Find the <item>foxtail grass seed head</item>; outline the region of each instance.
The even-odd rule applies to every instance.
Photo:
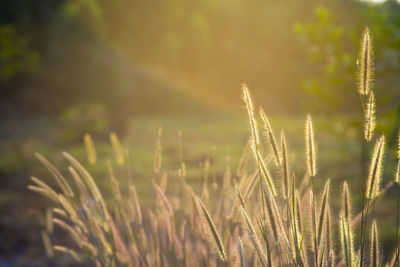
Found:
[[[156,147],[154,159],[154,165],[153,169],[155,173],[159,173],[161,169],[162,159],[162,149],[161,140],[162,134],[162,130],[161,126],[158,130],[158,135],[156,143]]]
[[[346,220],[351,224],[351,218],[352,214],[351,209],[351,202],[349,190],[347,182],[344,182],[343,185],[342,205],[342,208],[343,214]]]
[[[208,211],[200,199],[201,198],[196,197],[195,198],[200,206],[201,209],[204,217],[206,220],[209,229],[212,234],[212,244],[216,247],[221,260],[225,261],[227,260],[227,256],[226,251],[221,238],[210,215]]]
[[[89,164],[93,165],[96,164],[97,159],[95,146],[90,134],[86,133],[84,136],[84,142],[87,154],[87,156]]]
[[[351,229],[349,223],[345,218],[345,217],[342,210],[340,217],[339,223],[340,237],[341,245],[344,261],[347,267],[348,266],[354,266],[355,255],[354,254],[353,239]]]
[[[119,140],[116,134],[114,132],[110,134],[110,141],[112,145],[116,159],[117,164],[121,166],[124,165],[125,159],[125,157],[123,149]]]
[[[266,135],[267,140],[271,147],[272,148],[276,163],[279,166],[281,166],[281,162],[278,150],[276,141],[274,137],[272,129],[268,119],[263,109],[260,106],[260,116],[262,121],[264,125],[265,137]]]
[[[369,142],[372,139],[375,128],[376,123],[375,120],[375,99],[373,91],[371,91],[368,96],[368,100],[365,106],[364,117],[364,136],[365,140]]]
[[[379,253],[380,253],[379,242],[378,232],[377,225],[375,220],[374,218],[372,225],[370,236],[370,266],[372,267],[376,267],[381,266],[380,258]]]
[[[372,42],[369,30],[370,29],[366,28],[363,33],[361,47],[360,55],[358,60],[359,70],[358,76],[359,80],[359,93],[364,96],[367,96],[370,92],[372,88],[373,84],[374,74],[373,53]]]
[[[263,249],[260,244],[255,235],[252,234],[250,230],[246,230],[248,231],[248,235],[253,246],[257,253],[259,257],[260,262],[262,267],[267,267],[268,265],[268,261]]]
[[[289,166],[288,161],[287,148],[285,136],[283,130],[281,133],[281,142],[282,148],[281,152],[282,156],[282,171],[283,175],[284,193],[284,198],[287,199],[289,198],[290,185],[289,180]]]
[[[242,98],[246,106],[248,114],[252,137],[252,146],[254,151],[258,146],[259,142],[259,137],[256,119],[255,119],[253,102],[251,96],[247,87],[244,83],[242,86]]]
[[[173,213],[173,209],[169,201],[165,195],[162,188],[157,184],[156,184],[154,180],[152,180],[153,187],[154,187],[163,204],[165,208],[165,209],[169,215],[172,215]]]
[[[329,207],[329,196],[330,180],[328,179],[325,185],[322,197],[321,203],[321,207],[319,215],[318,223],[317,240],[317,244],[319,244],[321,240],[322,234],[323,226],[325,219],[327,210]]]
[[[274,198],[277,194],[277,192],[271,175],[264,160],[262,158],[261,154],[258,152],[256,156],[257,160],[258,160],[262,176],[263,180],[265,183],[269,191],[272,195]]]
[[[384,153],[385,139],[383,135],[376,143],[374,149],[370,164],[366,190],[366,197],[369,199],[373,199],[377,197],[379,195],[380,191],[380,185],[382,177],[383,159]]]
[[[307,171],[309,176],[312,177],[316,176],[317,172],[316,163],[316,150],[315,145],[313,128],[311,116],[307,114],[307,118],[305,130],[306,153],[306,159]]]
[[[67,181],[58,169],[51,164],[48,160],[41,155],[37,153],[35,153],[35,155],[39,160],[53,176],[61,189],[64,195],[65,195],[69,197],[73,197],[74,193],[71,188],[68,182]]]

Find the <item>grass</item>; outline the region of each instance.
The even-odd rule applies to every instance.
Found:
[[[190,184],[196,188],[200,187],[202,176],[202,165],[206,157],[213,154],[213,145],[217,144],[216,154],[217,162],[217,180],[220,181],[225,166],[225,157],[229,152],[232,166],[236,167],[247,140],[248,132],[245,114],[239,117],[227,116],[198,116],[184,117],[152,116],[133,119],[122,141],[123,145],[131,150],[134,181],[144,209],[150,207],[154,202],[154,190],[151,185],[154,151],[156,142],[158,127],[163,125],[163,168],[175,168],[179,164],[177,144],[177,133],[179,129],[183,132],[184,155]],[[4,123],[5,128],[20,129],[20,134],[12,139],[3,131],[3,140],[8,140],[2,147],[1,162],[15,161],[15,169],[9,165],[2,169],[3,182],[1,195],[2,225],[3,229],[7,229],[2,237],[2,254],[14,263],[13,258],[25,259],[40,264],[44,251],[38,231],[39,227],[36,212],[49,205],[41,198],[26,192],[27,177],[31,174],[46,179],[46,182],[53,183],[45,171],[32,156],[36,150],[45,156],[51,158],[56,166],[60,166],[62,170],[66,170],[65,165],[57,148],[60,144],[56,137],[62,129],[55,122],[42,120],[36,125],[35,121],[23,124],[30,128],[14,127],[13,124]],[[317,135],[318,151],[327,153],[319,153],[319,170],[332,179],[332,205],[339,208],[340,204],[338,197],[340,186],[344,179],[348,179],[353,196],[351,197],[356,208],[360,203],[355,193],[358,187],[358,180],[349,178],[358,176],[358,165],[357,156],[360,152],[356,129],[353,120],[342,116],[337,116],[333,118],[315,117],[314,122]],[[113,159],[113,154],[107,137],[102,138],[94,137],[99,163],[95,169],[87,163],[83,141],[62,146],[87,166],[107,199],[111,194],[109,179],[104,176],[107,172],[106,159]],[[304,117],[284,117],[270,116],[271,123],[276,130],[284,127],[289,149],[289,159],[292,167],[299,171],[304,170],[303,153],[304,148],[303,139],[298,133],[303,132]],[[387,249],[392,249],[394,241],[392,227],[393,219],[380,222],[383,245]],[[374,213],[380,219],[391,215],[392,211],[387,203],[392,203],[391,193]],[[124,184],[127,177],[126,169],[114,166],[120,183]],[[60,240],[69,241],[59,230],[54,237]],[[12,143],[19,143],[21,151],[13,154],[16,146]],[[386,170],[391,170],[393,164],[386,160]],[[387,181],[391,179],[389,174],[383,177]],[[66,258],[57,256],[57,261],[62,261]],[[168,193],[174,189],[167,187]],[[317,186],[322,191],[322,184]],[[21,223],[11,223],[17,221]]]
[[[2,188],[0,206],[2,211],[1,224],[4,230],[1,249],[3,257],[16,265],[28,261],[39,266],[44,264],[43,259],[44,253],[36,213],[49,205],[42,198],[26,191],[27,178],[31,174],[43,178],[51,185],[52,181],[46,172],[32,156],[36,150],[47,157],[51,157],[53,163],[66,171],[65,164],[57,147],[63,147],[87,166],[107,199],[112,196],[109,180],[106,176],[107,171],[106,160],[114,158],[107,136],[103,138],[93,137],[96,147],[99,163],[95,169],[87,163],[83,141],[73,144],[61,145],[56,137],[62,129],[55,122],[43,120],[38,123],[34,120],[23,124],[29,128],[13,127],[14,123],[4,123],[3,126],[8,129],[20,129],[18,136],[11,139],[3,130],[3,139],[8,141],[2,145],[1,161],[3,165],[11,160],[16,163],[2,167]],[[206,157],[213,154],[213,144],[217,145],[216,153],[217,163],[217,180],[221,182],[225,163],[225,156],[229,153],[233,170],[237,166],[240,156],[247,141],[248,128],[245,113],[241,116],[196,116],[184,117],[152,116],[133,119],[122,141],[123,145],[131,150],[134,180],[143,208],[153,207],[155,193],[151,184],[154,152],[156,142],[158,127],[163,125],[163,168],[175,168],[179,164],[177,144],[177,133],[179,129],[183,132],[184,155],[187,168],[189,183],[196,188],[200,187],[202,176],[202,165]],[[340,205],[340,187],[344,179],[348,179],[355,208],[359,207],[359,199],[355,193],[358,187],[358,165],[357,156],[360,152],[354,120],[344,116],[337,116],[332,118],[314,117],[314,127],[317,133],[319,170],[332,180],[331,201],[335,211]],[[304,117],[285,117],[269,116],[275,132],[284,127],[289,149],[290,166],[300,172],[304,169],[303,153],[304,147],[302,134],[304,125]],[[378,220],[381,231],[382,246],[389,251],[393,248],[394,240],[392,227],[395,222],[391,220]],[[383,199],[375,213],[378,218],[387,218],[394,213],[389,204],[394,202],[392,193]],[[126,169],[115,166],[118,180],[123,184],[127,178]],[[68,243],[68,236],[57,230],[53,238]],[[385,170],[391,170],[394,163],[387,160]],[[53,261],[68,261],[66,257],[59,255]],[[385,183],[391,179],[390,173],[384,174]],[[21,150],[16,153],[14,142],[18,143]],[[175,190],[167,186],[167,194]],[[315,185],[321,190],[323,183]],[[49,140],[45,144],[42,140]]]
[[[221,117],[174,118],[144,118],[134,120],[123,141],[113,132],[108,138],[96,139],[87,134],[83,137],[85,144],[75,146],[62,154],[70,167],[59,170],[39,155],[39,159],[55,178],[55,183],[48,179],[33,178],[28,188],[52,200],[53,204],[42,219],[41,234],[48,259],[63,254],[80,263],[110,266],[176,266],[203,265],[230,266],[234,264],[249,266],[260,264],[264,266],[339,266],[343,264],[350,266],[379,266],[384,262],[394,267],[396,252],[389,242],[380,242],[388,236],[387,229],[397,230],[398,224],[386,225],[396,219],[380,220],[383,213],[392,214],[396,205],[392,198],[380,199],[393,188],[393,181],[386,179],[394,176],[395,157],[383,162],[384,150],[396,151],[385,146],[385,139],[375,134],[375,104],[370,77],[371,57],[369,38],[368,31],[364,35],[360,72],[360,93],[364,112],[361,127],[349,127],[350,122],[340,117],[327,120],[316,118],[269,120],[261,108],[259,117],[247,86],[243,86],[244,100],[249,118]],[[279,139],[274,135],[282,125],[289,125]],[[70,239],[58,239],[59,234],[53,234],[54,229],[65,233]],[[362,132],[362,150],[359,145],[358,132]],[[391,170],[383,176],[382,169]],[[207,144],[200,142],[199,138],[207,140]]]
[[[264,266],[334,266],[339,265],[355,266],[359,265],[380,266],[383,261],[394,267],[396,252],[385,255],[381,248],[380,235],[375,217],[375,204],[388,190],[381,188],[384,148],[384,136],[377,139],[370,161],[367,166],[368,150],[365,143],[373,140],[372,103],[367,104],[363,139],[361,183],[361,211],[351,208],[351,197],[346,182],[343,187],[342,207],[339,218],[330,215],[335,206],[331,204],[330,179],[322,179],[317,162],[318,154],[316,136],[311,116],[307,115],[305,135],[305,167],[295,172],[300,163],[298,154],[289,155],[283,131],[279,147],[265,113],[260,112],[265,128],[258,128],[255,110],[247,87],[243,86],[244,100],[248,111],[250,131],[249,149],[242,157],[249,157],[245,166],[235,172],[233,168],[238,162],[233,163],[228,149],[222,175],[217,175],[216,148],[210,156],[193,162],[212,162],[208,168],[186,168],[186,161],[193,156],[185,151],[202,151],[184,149],[196,142],[185,143],[180,129],[175,147],[175,160],[166,164],[168,168],[162,163],[170,150],[168,146],[162,147],[163,138],[160,129],[155,137],[155,162],[152,182],[156,200],[151,204],[143,206],[136,194],[135,178],[131,171],[137,155],[124,150],[116,134],[112,133],[110,138],[114,153],[114,164],[107,160],[112,194],[105,197],[88,171],[69,153],[63,153],[70,165],[69,170],[75,181],[75,190],[71,191],[69,183],[53,166],[39,156],[42,162],[52,173],[63,193],[57,193],[40,180],[34,179],[29,189],[46,196],[59,207],[52,211],[57,218],[48,220],[42,234],[48,256],[52,257],[55,251],[68,255],[78,262],[110,266],[187,266],[195,264],[225,266],[236,264],[243,266],[260,264]],[[54,228],[55,223],[71,235],[73,242],[71,246],[50,245],[49,230]],[[94,161],[94,146],[86,135],[89,169],[99,169]],[[115,173],[113,165],[125,170],[125,180],[115,179],[123,173]],[[356,228],[361,229],[359,238],[355,238]],[[368,91],[360,91],[371,101]],[[195,137],[199,131],[197,127],[193,127]],[[72,191],[79,192],[79,197],[72,195]],[[368,177],[364,165],[369,167]],[[201,177],[213,177],[202,181]],[[231,216],[232,209],[236,210],[235,215]],[[301,137],[297,131],[294,137]],[[324,190],[319,190],[324,182]],[[208,125],[212,132],[216,130]],[[369,239],[369,250],[366,244]],[[321,169],[326,170],[323,163]],[[394,182],[389,182],[387,188]]]

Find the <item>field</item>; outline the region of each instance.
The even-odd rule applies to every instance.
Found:
[[[46,206],[51,207],[50,203],[26,188],[31,174],[51,184],[55,183],[33,154],[37,151],[49,159],[65,174],[67,165],[61,154],[61,149],[69,152],[87,167],[96,180],[107,200],[114,201],[107,172],[107,160],[111,161],[121,185],[127,184],[129,178],[127,163],[123,166],[116,164],[114,154],[107,135],[93,136],[97,152],[98,162],[94,167],[87,163],[87,157],[82,138],[74,143],[62,143],[62,133],[66,130],[55,121],[44,120],[20,123],[10,122],[3,127],[1,160],[2,164],[1,209],[2,213],[1,222],[1,253],[6,264],[23,266],[29,262],[33,265],[40,265],[44,262],[55,262],[46,259],[40,233],[41,226],[39,222]],[[211,160],[216,181],[221,185],[223,173],[228,163],[231,168],[234,174],[250,133],[245,116],[202,115],[203,116],[165,116],[139,117],[131,120],[125,134],[120,136],[123,147],[130,151],[131,176],[140,198],[143,209],[154,206],[155,193],[151,183],[152,179],[159,181],[161,175],[153,172],[154,159],[158,128],[162,125],[162,172],[167,171],[169,180],[168,194],[172,196],[177,194],[176,184],[179,179],[176,171],[180,168],[178,131],[182,132],[182,143],[183,159],[187,168],[186,180],[199,193],[204,175],[204,163],[207,158]],[[347,180],[353,193],[354,210],[359,210],[360,204],[359,198],[360,142],[357,120],[340,117],[329,118],[315,117],[315,132],[318,149],[319,172],[322,177],[331,179],[333,210],[339,210],[341,198],[339,198],[342,182]],[[290,119],[274,116],[270,120],[274,129],[285,129],[289,146],[289,160],[298,177],[302,177],[305,173],[304,162],[304,132],[305,116]],[[383,230],[381,236],[385,250],[392,248],[395,241],[392,230],[395,224],[392,214],[394,199],[390,190],[373,211]],[[389,183],[395,170],[392,152],[386,152],[384,184]],[[323,182],[316,181],[317,193],[322,191]],[[56,237],[57,241],[68,240],[68,236],[62,235]],[[126,187],[122,186],[122,194],[128,194]]]

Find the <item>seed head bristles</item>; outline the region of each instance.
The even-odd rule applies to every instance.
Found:
[[[238,245],[237,243],[238,248],[238,252],[240,261],[240,267],[247,267],[247,261],[245,255],[245,254],[242,242],[239,236],[238,241]]]
[[[284,190],[284,194],[283,194],[285,199],[289,198],[290,185],[289,184],[289,169],[287,155],[287,149],[286,142],[283,130],[282,130],[281,134],[282,154],[282,166],[283,174]]]
[[[324,219],[326,215],[326,210],[329,206],[329,194],[330,180],[328,179],[325,185],[322,197],[321,203],[321,207],[319,215],[317,235],[317,244],[320,244],[321,240],[322,233],[323,227]]]
[[[245,208],[246,207],[242,205],[240,208],[241,212],[247,227],[254,236],[258,236],[257,235],[255,231],[254,227],[248,214]]]
[[[97,159],[96,154],[95,146],[90,134],[86,133],[84,136],[84,144],[86,149],[87,155],[88,160],[89,164],[93,165],[95,164]]]
[[[297,214],[296,208],[297,209],[296,197],[295,178],[295,174],[293,171],[292,175],[291,190],[290,194],[291,206],[291,212],[290,216],[291,222],[292,232],[294,245],[294,249],[296,253],[296,263],[300,265],[302,265],[303,264],[303,260],[301,258],[301,251],[299,241],[299,230],[298,225],[296,213]]]
[[[117,164],[121,166],[124,165],[125,159],[125,157],[123,149],[119,140],[116,134],[117,133],[112,132],[110,135],[110,141],[112,145],[116,159]]]
[[[163,191],[160,187],[160,186],[156,184],[154,180],[152,180],[152,183],[158,195],[162,201],[166,210],[169,215],[171,215],[173,214],[173,210],[172,207],[169,202]]]
[[[281,166],[279,154],[277,147],[276,141],[274,137],[273,132],[268,119],[263,109],[260,106],[260,111],[259,109],[261,120],[262,120],[264,125],[265,135],[268,140],[268,142],[271,146],[275,157],[275,159],[277,166]]]
[[[374,148],[374,151],[372,156],[370,165],[368,178],[366,192],[366,198],[371,199],[373,199],[379,195],[382,172],[383,159],[384,153],[385,139],[383,135],[377,142]]]
[[[345,219],[351,224],[352,218],[351,206],[351,202],[349,190],[347,182],[344,182],[343,185],[342,205],[342,208]]]
[[[310,115],[307,115],[306,130],[305,129],[306,155],[306,160],[307,170],[310,177],[315,177],[317,173],[316,162],[316,151],[315,146],[313,129],[312,120]]]
[[[244,83],[242,86],[242,98],[246,106],[248,112],[249,120],[252,136],[252,144],[253,150],[257,150],[257,149],[259,142],[259,138],[257,124],[254,113],[254,108],[252,100],[248,89],[246,85]]]
[[[380,262],[379,251],[380,250],[379,245],[379,240],[377,227],[375,219],[374,219],[372,224],[370,242],[370,266],[372,267],[376,267],[381,266]]]
[[[158,137],[157,137],[155,153],[154,160],[154,164],[153,169],[155,173],[159,173],[161,169],[162,157],[162,149],[161,140],[162,134],[162,130],[161,126],[158,130]]]
[[[398,184],[400,184],[400,131],[399,131],[397,143],[397,149],[396,153],[397,159],[397,165],[395,177],[395,182]]]
[[[289,241],[288,234],[285,227],[285,223],[278,207],[275,199],[269,192],[264,182],[262,182],[262,187],[264,195],[265,193],[266,199],[266,205],[271,226],[275,240],[277,243],[279,241],[278,230],[284,242],[285,247],[290,255],[293,255]],[[293,257],[291,260],[295,261],[294,260]]]
[[[225,248],[220,237],[212,219],[211,218],[208,211],[200,199],[201,198],[195,197],[203,213],[203,215],[207,222],[209,228],[212,234],[214,243],[216,245],[218,253],[222,261],[226,261],[227,260],[227,256],[225,250]]]
[[[262,175],[270,192],[274,198],[277,195],[274,183],[273,184],[273,180],[263,159],[260,153],[258,151],[256,157],[259,163]]]
[[[364,96],[368,95],[372,89],[373,83],[374,66],[373,63],[373,53],[371,37],[368,28],[366,28],[363,34],[361,46],[361,50],[358,62],[359,62],[359,93]]]
[[[353,238],[352,235],[348,221],[346,220],[342,211],[340,215],[340,236],[342,251],[346,266],[353,266],[354,258]]]
[[[266,206],[269,220],[271,228],[274,238],[275,242],[278,242],[279,240],[277,224],[277,220],[276,215],[274,212],[271,202],[269,199],[270,194],[267,192],[265,184],[263,183],[264,194],[268,195],[267,197]]]
[[[59,172],[57,168],[52,165],[48,160],[39,154],[37,153],[35,153],[35,155],[48,170],[53,176],[63,192],[67,197],[72,197],[75,195],[74,194],[71,188],[66,180],[63,175]]]
[[[247,211],[247,210],[244,199],[243,195],[242,195],[240,190],[237,186],[236,188],[236,191],[238,195],[239,200],[242,207]]]
[[[260,244],[255,236],[255,234],[254,236],[248,228],[248,234],[251,242],[259,257],[260,262],[263,267],[267,267],[268,265],[267,258],[263,251],[263,250]]]
[[[375,103],[375,99],[373,91],[370,91],[368,98],[368,100],[365,106],[364,117],[365,122],[364,123],[364,136],[365,140],[369,142],[372,138],[374,133],[375,127]]]

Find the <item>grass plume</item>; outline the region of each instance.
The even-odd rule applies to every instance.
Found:
[[[307,115],[307,119],[306,123],[305,132],[306,153],[306,163],[308,175],[311,177],[315,177],[317,173],[316,162],[316,151],[314,137],[313,127],[312,120],[310,115]]]
[[[374,69],[373,60],[373,53],[371,37],[368,27],[364,31],[362,38],[360,55],[358,60],[359,70],[359,94],[367,96],[371,90],[373,81],[373,67]]]
[[[376,143],[374,149],[371,160],[368,177],[366,191],[366,198],[369,199],[373,199],[379,195],[380,191],[380,185],[382,176],[383,160],[384,153],[385,139],[383,135]]]

